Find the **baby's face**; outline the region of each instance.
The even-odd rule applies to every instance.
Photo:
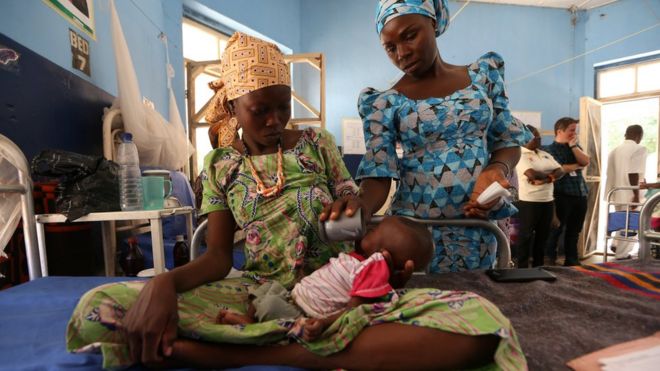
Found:
[[[402,269],[405,263],[408,259],[412,259],[409,247],[409,245],[413,240],[410,235],[410,229],[394,218],[387,218],[369,230],[360,242],[360,246],[366,256],[369,256],[376,252],[387,250],[392,256],[395,269]]]

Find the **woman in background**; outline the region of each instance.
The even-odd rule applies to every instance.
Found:
[[[553,183],[565,174],[561,166],[548,152],[540,150],[541,138],[537,129],[532,126],[528,125],[528,129],[533,133],[534,137],[522,150],[521,159],[516,168],[519,187],[519,200],[516,205],[519,210],[518,216],[520,223],[517,258],[517,267],[526,269],[529,265],[530,250],[532,254],[532,267],[542,266],[544,262],[544,249],[550,230],[554,213]]]

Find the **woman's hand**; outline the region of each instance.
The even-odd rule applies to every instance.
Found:
[[[366,215],[371,213],[365,213],[364,201],[358,195],[348,195],[350,196],[345,196],[325,206],[319,217],[321,222],[328,220],[338,220],[343,213],[349,217],[354,215],[356,211],[361,209],[363,214],[362,215],[366,223],[369,222],[371,215]]]
[[[389,193],[392,180],[391,178],[368,178],[361,181],[359,195],[355,195],[343,196],[332,203],[325,206],[319,217],[321,222],[328,220],[337,220],[343,213],[347,216],[353,216],[358,209],[362,209],[362,215],[366,223],[368,223],[373,213],[377,211],[385,202]]]
[[[484,205],[480,204],[476,201],[481,193],[494,182],[497,182],[505,188],[510,188],[511,186],[504,174],[503,166],[500,166],[496,163],[488,166],[483,170],[477,179],[472,193],[468,202],[464,207],[465,217],[487,219],[488,211],[497,204],[498,199],[492,201]]]
[[[146,284],[140,293],[136,301],[127,312],[119,329],[124,332],[128,342],[130,355],[133,361],[142,363],[150,367],[164,365],[165,357],[172,355],[172,345],[177,336],[177,325],[178,321],[176,291],[173,283],[167,273],[155,277]]]
[[[557,229],[561,226],[561,222],[560,221],[556,215],[553,215],[551,222],[551,228],[556,229]]]

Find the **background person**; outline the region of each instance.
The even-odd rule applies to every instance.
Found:
[[[577,249],[577,243],[579,234],[582,229],[587,208],[587,200],[588,190],[581,170],[589,164],[590,158],[582,149],[577,142],[577,130],[578,120],[568,117],[558,119],[554,126],[555,138],[553,143],[543,148],[546,152],[550,153],[561,166],[566,175],[554,183],[555,212],[561,227],[552,230],[548,243],[546,252],[552,261],[556,261],[557,253],[557,242],[563,228],[565,230],[563,244],[565,252],[564,266],[570,266],[579,265]]]
[[[360,93],[358,104],[359,113],[363,121],[367,151],[360,164],[357,178],[361,179],[359,196],[343,198],[327,208],[321,216],[321,220],[338,218],[344,210],[349,217],[360,208],[368,219],[386,200],[392,179],[400,181],[390,209],[390,214],[427,218],[453,218],[474,217],[500,219],[512,215],[517,210],[509,204],[494,213],[491,209],[497,200],[487,205],[478,205],[476,200],[480,193],[495,181],[508,188],[507,176],[511,175],[520,156],[520,146],[528,142],[531,136],[524,126],[512,119],[504,84],[504,62],[498,54],[489,51],[471,65],[451,65],[441,58],[436,39],[448,27],[449,17],[446,0],[419,0],[399,1],[383,0],[378,3],[376,24],[381,43],[391,62],[405,74],[392,88],[381,92],[369,87]],[[436,253],[430,269],[432,273],[488,268],[494,265],[496,251],[495,237],[481,228],[434,227],[432,231]],[[398,141],[402,144],[403,158],[398,160],[395,149]]]
[[[541,138],[537,129],[530,125],[526,125],[535,137],[522,148],[521,158],[516,167],[518,177],[519,191],[518,195],[519,200],[516,204],[519,210],[518,217],[520,224],[518,239],[517,266],[521,268],[528,268],[530,252],[532,252],[532,267],[541,266],[544,262],[544,249],[550,229],[554,211],[553,183],[565,174],[561,166],[548,152],[540,150]]]
[[[613,189],[619,187],[638,186],[644,178],[647,154],[647,148],[639,144],[643,137],[643,128],[639,125],[632,125],[627,127],[625,134],[625,139],[623,143],[616,147],[609,153],[605,196]],[[620,190],[613,193],[610,201],[623,204],[636,203],[640,202],[639,190]],[[634,247],[635,242],[629,241],[621,241],[613,240],[611,248],[616,254],[616,259],[625,259],[630,257],[630,254]],[[626,211],[626,205],[615,205],[615,211]],[[625,231],[621,231],[619,235],[633,237]],[[634,205],[631,209],[635,209]]]

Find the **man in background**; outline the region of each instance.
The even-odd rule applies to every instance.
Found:
[[[625,134],[625,139],[623,143],[616,147],[609,153],[605,196],[616,187],[621,187],[638,186],[643,177],[645,170],[647,151],[645,147],[639,144],[643,137],[643,128],[639,125],[632,125],[627,127]],[[614,192],[610,200],[618,204],[640,203],[639,190],[620,190]],[[616,254],[616,259],[624,259],[629,258],[635,242],[631,241],[614,240],[611,247]],[[626,205],[615,205],[615,211],[626,211]],[[623,231],[619,234],[625,237],[627,232]],[[634,205],[631,209],[635,209]]]
[[[557,255],[557,241],[562,229],[565,229],[563,245],[565,252],[564,266],[570,266],[579,265],[577,249],[578,236],[582,229],[587,209],[587,198],[588,192],[585,180],[581,170],[589,164],[590,158],[577,143],[577,130],[578,120],[569,117],[565,117],[558,120],[554,127],[555,137],[554,142],[543,149],[550,153],[561,166],[566,175],[554,183],[554,194],[556,215],[560,223],[560,228],[552,231],[546,253],[554,261]]]

